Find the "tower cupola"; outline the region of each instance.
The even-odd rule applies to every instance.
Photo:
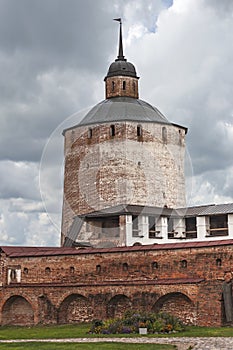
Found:
[[[119,40],[119,46],[118,55],[116,59],[110,66],[107,74],[105,78],[106,90],[106,97],[107,99],[115,97],[127,97],[138,98],[138,79],[134,65],[132,63],[128,62],[123,53],[122,28],[122,23],[120,18],[114,19],[120,23]]]

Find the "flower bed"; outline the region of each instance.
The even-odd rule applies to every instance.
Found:
[[[180,320],[173,316],[165,313],[138,313],[127,311],[123,318],[117,318],[105,320],[94,320],[90,329],[90,333],[101,334],[123,334],[138,333],[140,328],[147,328],[147,333],[152,334],[178,332],[184,330],[184,326]]]

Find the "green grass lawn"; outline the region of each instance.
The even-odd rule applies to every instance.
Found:
[[[0,327],[0,339],[30,339],[67,338],[91,338],[96,337],[100,338],[113,337],[140,337],[140,335],[136,334],[107,335],[89,334],[90,324],[80,324],[76,325],[67,325],[23,327],[4,326]],[[204,327],[193,327],[187,327],[187,330],[177,333],[173,333],[166,335],[147,335],[150,337],[213,337],[223,336],[224,337],[233,337],[233,328],[229,327],[210,328]]]
[[[186,328],[188,329],[185,331],[174,334],[173,336],[178,337],[233,337],[233,327],[197,327],[191,326]]]
[[[90,337],[91,335],[87,334],[90,328],[90,324],[79,324],[77,325],[64,325],[44,326],[22,327],[4,326],[0,328],[0,339],[40,339],[57,338],[61,339],[62,338],[75,338]]]
[[[173,350],[177,348],[171,345],[149,344],[136,344],[114,343],[58,343],[40,343],[36,342],[36,343],[30,342],[32,343],[0,344],[0,349],[2,350],[6,349],[7,350],[35,350],[33,349],[40,350],[94,350],[92,349],[99,350],[117,350],[121,349],[122,350]]]

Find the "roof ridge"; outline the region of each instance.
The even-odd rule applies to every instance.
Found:
[[[189,242],[173,243],[155,244],[135,246],[130,246],[106,248],[89,248],[81,249],[62,247],[31,247],[9,246],[0,246],[1,251],[5,253],[8,257],[19,257],[32,256],[36,253],[36,256],[63,255],[93,254],[102,253],[128,252],[133,251],[139,251],[162,250],[167,250],[193,248],[201,248],[206,247],[228,245],[233,245],[233,239],[228,239],[224,240],[207,241]],[[46,252],[46,248],[50,248],[47,251],[47,255]],[[41,254],[38,253],[41,249]],[[24,250],[22,249],[27,248]]]

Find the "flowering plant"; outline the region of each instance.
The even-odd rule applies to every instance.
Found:
[[[139,328],[146,328],[147,326],[145,322],[139,322]]]

